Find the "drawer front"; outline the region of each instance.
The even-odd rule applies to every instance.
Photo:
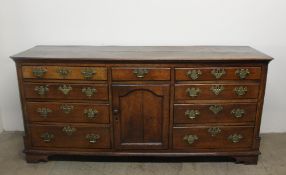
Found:
[[[259,90],[259,85],[257,84],[225,84],[222,83],[218,84],[176,84],[175,87],[175,100],[192,100],[201,99],[199,100],[206,99],[253,99],[257,98]]]
[[[35,147],[44,147],[65,148],[110,148],[110,131],[109,127],[101,127],[87,126],[71,125],[65,124],[67,125],[32,125],[29,127],[32,140],[32,145]]]
[[[59,66],[48,66],[42,65],[44,66],[22,66],[22,70],[23,78],[30,79],[58,79],[77,80],[107,80],[107,69],[104,67],[79,67]]]
[[[69,103],[47,102],[27,102],[26,105],[27,117],[30,122],[84,122],[88,123],[109,124],[109,104],[75,103]]]
[[[119,67],[117,68],[112,68],[112,79],[115,80],[120,80],[124,81],[135,80],[139,81],[144,80],[170,80],[170,68],[131,68],[123,67]]]
[[[177,81],[189,81],[214,80],[257,80],[261,78],[261,68],[259,67],[203,67],[201,68],[176,68],[175,71],[175,76]]]
[[[201,149],[222,149],[233,148],[249,148],[252,146],[253,134],[254,128],[249,126],[235,126],[231,127],[227,126],[201,126],[203,127],[181,128],[173,128],[173,149],[195,149],[193,148]]]
[[[209,123],[216,123],[223,122],[227,123],[244,122],[253,122],[255,121],[256,111],[256,104],[254,103],[227,103],[223,104],[175,104],[174,107],[174,123],[177,124],[182,124]]]
[[[54,99],[75,99],[94,100],[108,100],[108,88],[106,84],[76,84],[50,83],[25,83],[24,85],[24,89],[25,97],[28,98]]]

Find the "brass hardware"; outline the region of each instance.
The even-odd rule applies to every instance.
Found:
[[[86,93],[84,94],[88,97],[92,97],[97,91],[96,89],[91,87],[86,87],[88,88],[82,88],[82,93]]]
[[[212,136],[217,136],[220,132],[221,134],[221,129],[217,127],[211,127],[213,128],[209,128],[208,131],[211,135]]]
[[[137,78],[144,78],[146,74],[148,74],[149,71],[146,69],[136,69],[132,72],[136,75]]]
[[[35,77],[40,78],[41,78],[46,74],[47,70],[47,69],[40,67],[38,68],[33,68],[32,72]]]
[[[44,132],[46,133],[41,134],[41,137],[45,143],[46,141],[47,143],[52,141],[54,139],[54,135],[48,132]]]
[[[244,96],[247,92],[248,91],[247,87],[239,86],[240,87],[235,87],[234,89],[235,93],[239,96]]]
[[[196,70],[192,69],[194,70],[190,70],[187,72],[187,76],[193,80],[194,80],[198,79],[201,74],[202,76],[202,72],[200,70]]]
[[[199,110],[187,110],[185,113],[186,116],[190,119],[195,119],[198,115],[199,117],[200,113]]]
[[[223,110],[223,106],[219,105],[213,105],[209,107],[209,111],[210,110],[215,114],[217,114]]]
[[[87,133],[86,138],[89,142],[90,143],[94,144],[94,143],[98,142],[97,141],[100,137],[100,135],[96,134],[88,134]]]
[[[64,104],[60,106],[60,108],[65,114],[69,114],[74,108],[74,106],[65,104]]]
[[[193,135],[189,134],[191,135],[185,135],[183,139],[184,140],[190,145],[192,145],[195,141],[199,139],[197,135]]]
[[[64,95],[68,95],[69,93],[72,89],[73,88],[69,85],[64,84],[64,85],[58,87],[58,91],[59,89]]]
[[[62,68],[58,68],[57,72],[61,77],[65,79],[66,77],[67,79],[67,77],[71,72],[72,71],[66,68],[64,68],[60,67]]]
[[[42,95],[40,96],[46,95],[46,94],[49,90],[48,85],[42,85],[40,86],[36,86],[34,90],[36,91],[38,95]]]
[[[217,79],[220,79],[222,76],[226,74],[225,70],[222,68],[216,68],[218,69],[214,69],[211,71],[212,75],[215,75],[213,76]]]
[[[51,109],[47,108],[39,108],[38,107],[37,112],[41,114],[39,115],[45,118],[47,118],[49,113],[53,112],[52,111]]]
[[[201,91],[199,88],[191,87],[192,88],[187,88],[186,92],[187,92],[189,96],[193,98],[198,96]]]
[[[236,108],[238,109],[233,109],[231,112],[231,114],[235,116],[236,118],[240,118],[243,117],[244,113],[245,115],[245,110],[244,109]]]
[[[98,113],[99,112],[95,109],[89,108],[90,109],[86,109],[84,110],[84,114],[85,114],[87,118],[91,119],[95,119]]]
[[[76,133],[76,128],[74,128],[69,125],[67,126],[66,126],[61,130],[69,136],[71,136],[75,131]]]
[[[88,79],[87,80],[94,78],[93,77],[96,73],[96,72],[94,69],[90,68],[83,68],[85,69],[81,70],[81,74],[83,75],[84,79]]]
[[[228,138],[228,140],[232,142],[233,143],[237,143],[241,141],[239,140],[243,139],[243,136],[241,134],[232,134],[234,135],[230,135]]]
[[[210,88],[210,89],[215,95],[219,95],[224,89],[223,85],[215,85]]]
[[[238,69],[239,70],[236,70],[235,74],[241,79],[245,79],[248,75],[249,77],[250,71],[247,69]]]

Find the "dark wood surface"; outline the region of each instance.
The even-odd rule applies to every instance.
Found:
[[[22,105],[25,131],[24,141],[27,162],[47,161],[49,155],[65,154],[74,155],[136,156],[232,156],[239,162],[250,164],[256,163],[259,152],[259,133],[265,89],[267,70],[267,65],[272,58],[249,47],[239,46],[197,46],[179,47],[175,46],[155,47],[120,47],[110,46],[102,47],[80,46],[38,46],[27,51],[12,57],[16,62]],[[94,68],[96,72],[91,79],[85,79],[81,71],[86,68]],[[95,143],[89,143],[85,136],[92,133],[101,134],[100,139]],[[94,119],[88,118],[84,112],[87,108],[96,109],[98,113]],[[200,114],[194,119],[187,118],[186,111],[191,109],[199,110]],[[199,88],[200,92],[197,97],[190,97],[186,90],[193,87]],[[194,144],[187,143],[184,137],[189,134],[194,134],[199,137]],[[231,134],[240,134],[244,137],[237,143],[230,142],[228,138]],[[88,87],[96,89],[96,93],[90,97],[86,96],[81,90]],[[36,86],[47,86],[49,90],[46,94],[40,96],[36,90]],[[234,87],[248,87],[245,95],[239,96],[235,93]],[[45,142],[42,137],[45,132],[53,133],[55,139],[50,142]],[[237,118],[230,111],[238,108],[245,110],[244,116]],[[76,127],[76,132],[68,136],[62,129],[66,126]],[[207,129],[219,126],[221,132],[216,136],[211,136]],[[42,77],[36,77],[32,71],[41,68],[48,70]],[[236,72],[240,69],[247,69],[250,74],[245,78],[240,78]],[[223,69],[226,73],[218,79],[211,72],[216,69]],[[73,109],[69,114],[65,114],[60,107],[64,105],[73,105]],[[223,86],[223,91],[217,95],[210,89],[216,85]],[[38,112],[39,108],[48,108],[52,111],[44,117]],[[58,88],[65,85],[73,88],[66,95]],[[222,110],[216,114],[209,108],[214,105],[222,106]],[[70,73],[64,77],[59,74],[59,68],[69,69]],[[188,72],[193,70],[200,71],[198,78],[191,78]],[[139,69],[146,69],[147,73],[142,77],[133,72]]]
[[[37,46],[33,48],[18,54],[11,57],[16,60],[23,59],[69,59],[94,60],[139,60],[206,60],[271,60],[272,58],[250,47],[246,46]]]
[[[85,123],[89,123],[108,124],[109,122],[109,104],[105,104],[83,103],[77,103],[51,102],[27,102],[26,108],[28,116],[28,120],[31,122],[54,122]],[[47,116],[42,116],[38,111],[39,108],[47,108],[51,110],[51,112],[49,112]],[[89,109],[96,110],[97,114],[93,117],[88,117],[88,114],[84,111]],[[71,109],[70,112],[65,112],[62,108],[66,106]]]
[[[175,104],[174,107],[174,124],[194,124],[215,123],[231,123],[250,122],[254,124],[256,113],[257,106],[256,103],[212,103],[208,104],[201,103],[197,104]],[[199,114],[194,118],[189,118],[189,116],[185,114],[187,110],[198,110]],[[235,109],[242,109],[244,110],[244,114],[240,117],[236,117],[231,111]],[[215,113],[209,109],[211,108],[210,107],[216,105],[223,107],[222,108],[221,112]]]
[[[170,68],[144,68],[132,67],[126,68],[128,67],[120,67],[116,68],[112,68],[112,80],[117,81],[122,81],[135,80],[139,81],[146,80],[170,80]],[[139,70],[142,69],[149,71],[145,74],[144,73],[144,77],[137,77],[137,75],[133,72],[139,69]]]
[[[209,126],[200,126],[198,127],[175,127],[174,129],[173,140],[173,148],[176,149],[187,149],[191,150],[196,148],[205,149],[219,149],[223,150],[229,148],[242,148],[247,149],[245,148],[250,148],[252,144],[253,134],[253,127],[249,126],[242,126],[244,127],[236,126],[231,127],[223,126],[215,126],[221,129],[221,132],[215,136],[213,136],[208,132]],[[241,134],[243,137],[240,142],[236,143],[233,143],[228,140],[228,137],[233,134]],[[192,144],[189,144],[185,139],[184,141],[184,137],[190,134],[195,135],[199,138]]]
[[[113,110],[118,110],[118,113],[114,113],[115,119],[114,123],[115,139],[115,149],[158,149],[167,148],[168,144],[169,107],[169,85],[141,85],[133,86],[135,85],[124,86],[121,85],[117,86],[113,86]]]
[[[96,100],[108,100],[108,88],[106,84],[74,84],[68,83],[70,84],[64,83],[25,83],[24,89],[26,97],[26,98],[45,99],[75,99]],[[40,86],[47,86],[49,90],[47,91],[45,95],[39,95],[35,89],[35,88]],[[83,88],[92,88],[96,89],[96,91],[93,95],[89,96],[88,96],[83,92],[82,91]],[[61,90],[60,92],[59,87],[63,87],[61,86],[66,85],[71,87],[72,88],[68,94],[66,96]]]
[[[23,66],[22,69],[23,77],[26,79],[50,79],[54,80],[58,79],[63,80],[86,80],[82,74],[81,71],[82,71],[87,68],[90,69],[94,70],[94,75],[89,79],[87,80],[107,80],[107,71],[105,67],[86,67],[77,66],[79,67],[61,66],[47,66],[44,64],[45,65],[29,66]],[[46,70],[47,72],[42,76],[44,77],[35,77],[33,74],[33,70],[38,68],[42,68]],[[64,69],[69,71],[68,75],[63,77],[59,74],[59,70],[62,69]]]
[[[230,84],[219,83],[215,84],[176,84],[175,87],[175,100],[204,100],[225,99],[253,99],[257,98],[259,90],[259,85],[257,84],[240,84],[242,83]],[[198,88],[201,90],[200,91],[196,97],[190,97],[186,90],[189,88]],[[246,87],[247,87],[247,92],[244,94],[246,95],[238,96],[234,90],[237,87],[241,87],[239,86]],[[221,85],[225,88],[222,92],[217,95],[212,92],[211,88],[216,85]]]
[[[200,81],[223,80],[240,80],[239,76],[236,75],[236,71],[240,69],[242,67],[200,67],[198,68],[194,66],[193,68],[176,68],[175,71],[176,80],[179,81]],[[246,77],[245,80],[259,80],[261,76],[261,68],[259,67],[244,67],[242,68],[248,69],[250,73],[249,76]],[[199,71],[201,72],[201,76],[200,74],[196,80],[192,79],[188,76],[188,72],[194,70]],[[216,78],[212,73],[213,69],[214,71],[216,69],[223,69],[225,72],[226,73],[219,78]]]
[[[42,147],[65,148],[84,148],[88,149],[93,148],[110,148],[111,144],[110,143],[110,131],[109,127],[102,126],[86,125],[67,124],[47,125],[38,125],[34,124],[36,125],[31,125],[30,128],[32,143],[33,147]],[[41,135],[46,132],[48,132],[54,135],[54,137],[51,142],[45,142],[41,139]],[[62,131],[64,127],[69,125],[77,130],[71,135],[68,135]],[[89,134],[98,134],[99,136],[98,140],[94,143],[90,143],[88,139],[85,137]]]

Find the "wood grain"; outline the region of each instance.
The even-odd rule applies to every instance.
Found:
[[[203,61],[212,60],[271,60],[272,58],[250,47],[246,46],[37,46],[26,51],[10,57],[15,60],[28,59],[59,59],[70,60],[68,59],[77,60],[103,60],[107,61],[122,60],[167,60],[171,61],[190,60],[205,60]]]
[[[31,66],[22,66],[22,70],[23,78],[28,79],[50,79],[54,80],[58,79],[67,80],[107,80],[107,71],[105,67],[90,67],[83,66],[85,67],[80,67],[80,64],[78,67],[62,66],[48,66],[44,64],[43,65]],[[46,70],[47,72],[43,75],[44,76],[39,78],[34,76],[33,74],[33,70],[39,68],[41,68]],[[86,69],[90,69],[94,71],[94,75],[89,79],[85,79],[81,71],[82,71]],[[68,75],[64,77],[63,77],[58,73],[60,69],[64,69],[69,71]]]

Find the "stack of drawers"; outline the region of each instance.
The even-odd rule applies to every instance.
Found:
[[[209,67],[203,66],[197,66],[186,68],[175,68],[175,95],[174,114],[173,137],[173,148],[180,150],[209,149],[215,149],[219,151],[225,151],[228,149],[251,149],[253,144],[254,131],[257,109],[257,102],[259,93],[261,74],[261,67],[213,67],[210,65]]]
[[[253,164],[257,163],[260,139],[259,134],[268,63],[272,58],[249,47],[220,46],[152,47],[125,47],[59,46],[38,46],[12,57],[16,63],[19,86],[22,104],[25,133],[24,137],[26,158],[28,162],[47,161],[49,156],[71,154],[99,156],[231,156],[238,162]]]
[[[107,79],[107,71],[106,67],[99,67],[61,66],[57,65],[53,66],[41,65],[30,66],[22,66],[23,88],[26,103],[25,107],[27,119],[27,128],[31,138],[31,147],[67,148],[71,149],[80,148],[94,148],[107,149],[111,147],[109,109],[109,99]]]

